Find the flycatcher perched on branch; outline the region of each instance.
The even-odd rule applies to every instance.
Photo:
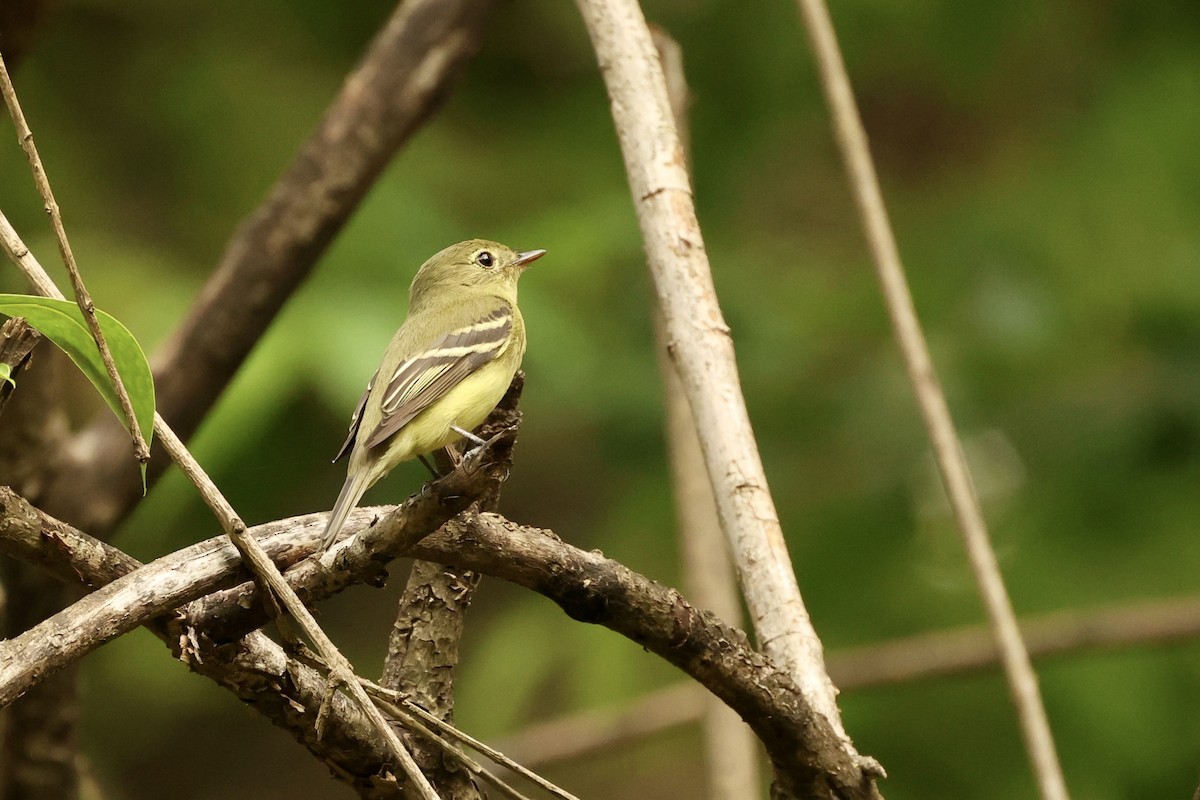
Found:
[[[411,284],[408,316],[392,339],[351,420],[349,434],[334,462],[349,453],[348,476],[329,516],[321,547],[326,550],[336,539],[348,515],[368,489],[400,463],[445,447],[463,437],[483,444],[472,432],[502,399],[521,362],[526,346],[524,323],[517,305],[518,279],[528,265],[546,253],[541,249],[517,253],[502,244],[483,240],[468,240],[443,249],[423,264]]]

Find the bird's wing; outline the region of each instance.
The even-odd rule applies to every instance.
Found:
[[[365,406],[370,393],[378,376],[378,369],[369,381],[358,403],[350,421],[348,436],[332,461],[334,463],[349,454],[353,448]]]
[[[390,378],[380,398],[382,417],[376,427],[368,433],[363,441],[366,447],[373,448],[394,434],[420,413],[446,394],[468,376],[502,353],[513,329],[513,311],[507,303],[500,303],[496,308],[472,322],[442,335],[419,353],[401,362]],[[361,417],[364,400],[353,428]]]

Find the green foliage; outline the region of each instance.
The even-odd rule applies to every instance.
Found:
[[[37,296],[0,294],[0,314],[23,317],[44,336],[52,341],[65,352],[101,395],[123,424],[127,423],[114,383],[110,378],[82,312],[75,302]],[[106,312],[96,308],[95,313],[122,382],[130,399],[138,426],[148,445],[152,441],[155,409],[155,398],[153,378],[146,358],[136,339],[121,322]],[[143,464],[143,482],[145,478],[145,468]]]

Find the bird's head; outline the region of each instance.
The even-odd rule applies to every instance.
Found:
[[[499,243],[480,239],[472,239],[449,246],[433,256],[424,263],[415,276],[410,289],[411,302],[415,305],[425,296],[444,291],[451,287],[465,287],[497,295],[515,303],[518,279],[528,265],[546,253],[541,249],[519,252]]]

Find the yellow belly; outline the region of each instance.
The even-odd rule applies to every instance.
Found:
[[[387,450],[371,468],[373,483],[400,463],[437,450],[459,440],[462,436],[453,430],[452,425],[468,431],[480,425],[503,397],[515,373],[515,367],[510,359],[502,357],[486,364],[463,380],[445,395],[415,417],[382,446]]]

